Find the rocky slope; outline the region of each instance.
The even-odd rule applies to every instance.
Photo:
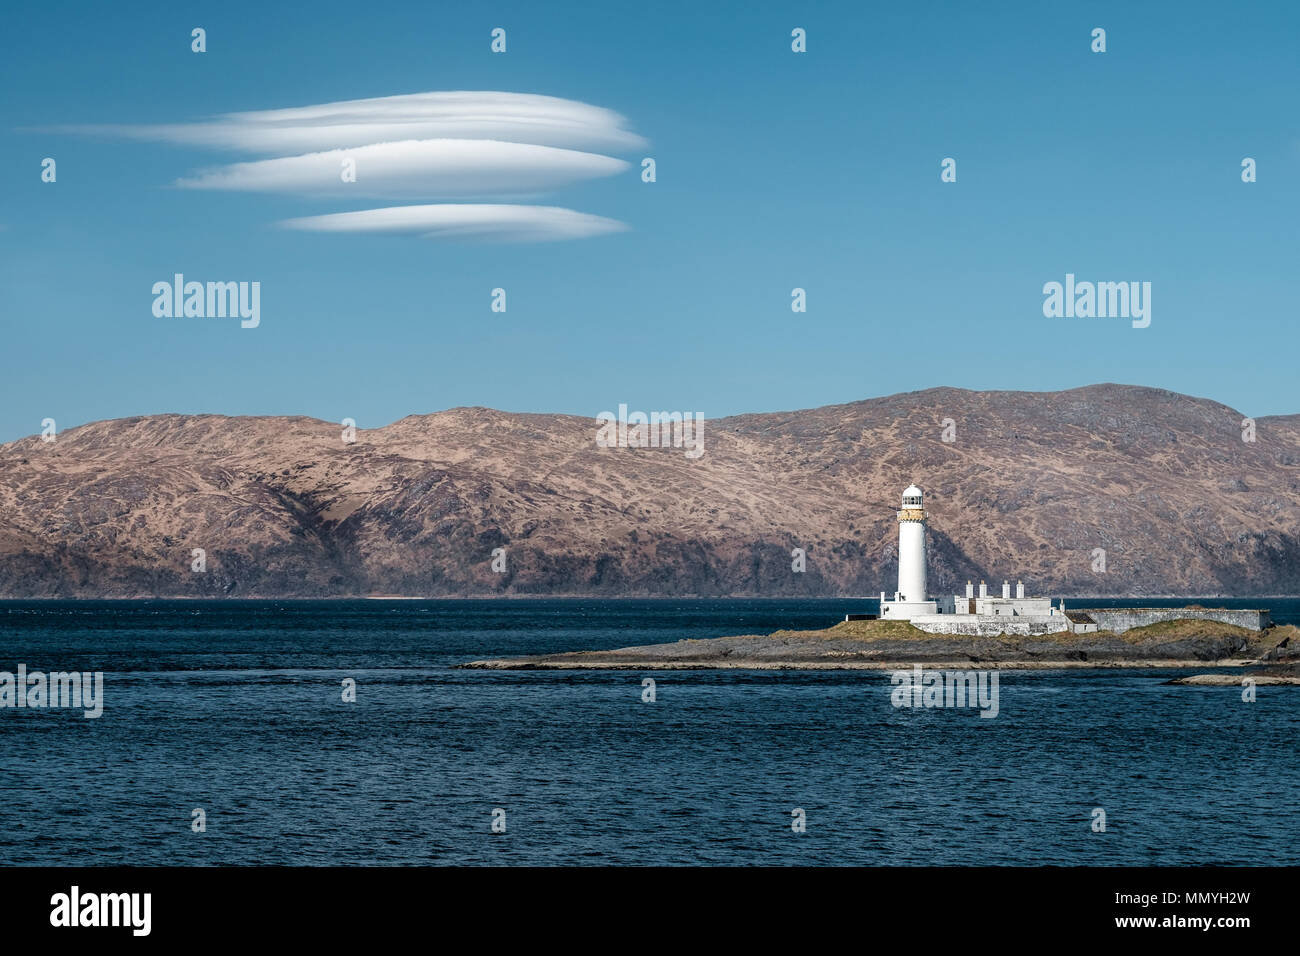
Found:
[[[300,417],[155,416],[99,422],[62,432],[52,444],[33,437],[0,446],[0,596],[275,596],[571,594],[618,595],[870,595],[894,586],[898,494],[912,480],[924,487],[930,512],[931,589],[942,592],[978,580],[1024,579],[1031,594],[1300,594],[1300,416],[1260,418],[1253,443],[1242,441],[1242,414],[1214,402],[1146,388],[1104,385],[1053,393],[929,390],[804,411],[739,416],[705,423],[704,456],[692,460],[680,449],[598,448],[595,419],[464,408],[406,418],[343,442],[336,424]],[[793,573],[790,551],[806,549],[806,573]],[[207,551],[207,572],[190,571],[195,548]],[[506,572],[491,570],[495,548],[506,548]],[[943,441],[944,419],[955,424],[955,441]],[[1095,549],[1105,549],[1105,571],[1099,570]]]

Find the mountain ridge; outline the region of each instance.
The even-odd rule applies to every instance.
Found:
[[[1255,442],[1243,441],[1243,415],[1219,402],[1141,386],[1102,384],[1056,392],[978,391],[941,387],[811,409],[736,415],[704,422],[704,456],[689,460],[680,448],[597,448],[595,418],[500,411],[479,406],[409,415],[343,442],[339,425],[305,416],[152,415],[92,422],[60,433],[52,444],[32,435],[0,446],[0,597],[238,596],[243,597],[573,595],[614,596],[872,596],[895,585],[897,495],[914,480],[927,492],[933,591],[960,589],[968,580],[1024,579],[1031,594],[1300,594],[1300,414],[1255,418]],[[206,551],[206,572],[190,571],[194,548]],[[806,549],[806,572],[792,571],[793,548]],[[506,572],[491,570],[495,548],[506,548]],[[1105,571],[1096,570],[1098,548],[1105,550]]]

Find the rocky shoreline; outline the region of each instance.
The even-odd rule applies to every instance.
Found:
[[[1266,662],[1261,666],[1252,666],[1236,673],[1199,674],[1176,678],[1166,683],[1186,686],[1241,687],[1248,677],[1257,686],[1300,686],[1300,663],[1282,663]]]
[[[746,635],[595,651],[583,651],[467,662],[460,667],[492,670],[569,669],[693,670],[706,669],[805,670],[893,669],[916,664],[943,669],[978,667],[1012,669],[1285,667],[1300,660],[1300,629],[1290,625],[1258,631],[1207,621],[1170,621],[1118,633],[1103,631],[1085,635],[1061,634],[1026,636],[969,637],[929,634],[900,621],[846,621],[819,631],[779,631],[769,635]]]

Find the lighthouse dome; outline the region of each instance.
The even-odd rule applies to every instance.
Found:
[[[902,494],[902,503],[904,507],[921,507],[923,496],[922,490],[912,483]]]

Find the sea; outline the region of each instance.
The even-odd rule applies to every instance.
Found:
[[[457,668],[474,659],[821,627],[877,607],[873,600],[499,600],[0,601],[0,670],[103,672],[103,715],[88,720],[80,710],[0,708],[0,865],[997,865],[1300,864],[1300,687],[1259,687],[1253,702],[1237,687],[1179,687],[1165,682],[1186,671],[1104,669],[1000,672],[998,716],[984,719],[976,708],[895,708],[888,671],[488,671]],[[1270,607],[1278,623],[1300,623],[1300,599],[1200,600],[1209,606]],[[1073,599],[1074,607],[1134,603]]]

